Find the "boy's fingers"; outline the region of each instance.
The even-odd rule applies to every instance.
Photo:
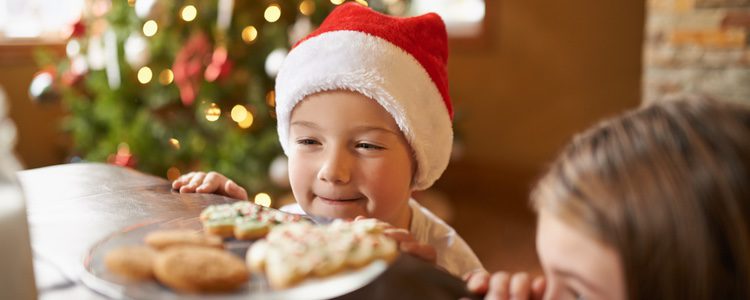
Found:
[[[479,269],[478,270],[472,271],[466,273],[462,276],[462,280],[468,283],[468,282],[472,277],[477,275],[484,271],[485,270]]]
[[[234,182],[232,180],[228,180],[224,185],[224,189],[226,193],[226,195],[232,198],[243,200],[248,200],[248,198],[246,190],[238,185]]]
[[[192,187],[190,188],[194,189],[201,184],[202,184],[204,179],[207,173],[199,172],[195,174],[187,186]]]
[[[212,171],[207,173],[206,174],[203,180],[205,182],[213,181],[214,182],[223,183],[226,179],[227,178],[218,173]]]
[[[184,185],[180,187],[179,190],[180,193],[190,193],[194,192],[194,189],[190,188],[188,185]]]
[[[173,190],[174,189],[178,189],[182,186],[186,184],[194,173],[192,172],[191,172],[181,176],[172,183]]]
[[[364,220],[375,220],[376,222],[375,227],[376,225],[377,230],[384,231],[392,229],[395,229],[395,227],[388,223],[379,220],[374,218],[368,218],[364,216],[358,216],[355,220],[355,221]],[[410,235],[411,235],[408,230],[403,229],[404,231]]]
[[[509,297],[509,293],[510,275],[505,272],[498,272],[493,274],[490,278],[488,294],[484,299],[501,300],[507,300]]]
[[[420,253],[422,253],[422,257],[426,259],[433,264],[436,263],[437,255],[435,248],[428,244],[420,244],[419,249],[420,249]]]
[[[196,172],[192,177],[188,183],[180,187],[179,191],[181,192],[179,193],[190,193],[195,192],[195,188],[201,183],[205,175],[205,173],[200,172]]]
[[[536,277],[533,281],[531,285],[531,299],[536,300],[541,300],[544,298],[544,294],[546,287],[546,282],[545,278],[540,276],[541,277]]]
[[[530,293],[531,282],[527,273],[519,273],[513,275],[510,282],[510,299],[517,300],[528,300]]]
[[[181,180],[182,177],[179,177],[179,178],[173,181],[171,185],[172,189],[179,189],[182,184],[180,180]]]
[[[398,228],[386,228],[383,233],[387,236],[397,241],[399,244],[404,242],[411,241],[414,239],[410,232],[404,229]]]
[[[205,175],[202,181],[197,184],[199,184],[196,188],[196,192],[208,193],[221,192],[222,185],[224,181],[224,177],[216,172],[210,172]]]
[[[195,176],[197,172],[191,172],[187,174],[182,176],[178,179],[180,183],[178,189],[180,193],[185,193],[192,192],[192,191],[188,185]]]
[[[477,294],[485,294],[488,289],[488,284],[490,275],[484,271],[480,271],[469,274],[467,281],[467,289],[471,292]]]
[[[431,246],[426,244],[420,244],[416,242],[410,241],[408,242],[402,242],[399,247],[402,252],[409,253],[418,257],[428,262],[435,263],[436,259],[436,253],[435,249]]]
[[[218,190],[219,188],[220,182],[216,181],[203,180],[205,181],[197,187],[196,187],[195,191],[201,193],[212,193]]]

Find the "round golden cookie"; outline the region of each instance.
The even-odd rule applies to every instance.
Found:
[[[158,250],[163,250],[170,247],[177,246],[183,246],[187,245],[218,248],[223,248],[223,242],[221,237],[209,234],[200,233],[192,230],[182,229],[177,229],[173,230],[162,230],[149,233],[145,238],[145,243],[150,246]]]
[[[144,280],[153,277],[153,265],[156,254],[156,251],[146,246],[125,246],[112,250],[106,254],[104,261],[107,268],[114,273],[132,280]]]
[[[154,264],[154,272],[158,280],[165,285],[176,290],[187,292],[226,292],[234,290],[246,283],[249,277],[248,270],[243,260],[225,251],[212,248],[189,246],[182,246],[178,247],[172,247],[158,254]]]

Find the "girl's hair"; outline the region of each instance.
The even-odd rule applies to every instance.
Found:
[[[536,185],[532,194],[532,203],[538,211],[548,212],[614,248],[620,255],[629,299],[750,299],[750,177],[750,109],[739,104],[713,101],[708,99],[684,99],[679,101],[667,101],[642,108],[603,122],[575,137]]]

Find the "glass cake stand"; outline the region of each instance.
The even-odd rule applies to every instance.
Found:
[[[96,292],[115,299],[329,299],[350,293],[370,283],[388,268],[388,263],[381,260],[375,261],[367,266],[359,269],[347,271],[325,278],[314,278],[308,279],[290,288],[276,291],[271,288],[262,274],[252,273],[247,283],[233,293],[225,294],[186,294],[175,291],[159,283],[155,280],[137,281],[130,281],[109,271],[104,264],[104,257],[110,251],[119,247],[129,245],[143,245],[144,237],[149,233],[156,230],[173,229],[191,229],[200,232],[202,227],[199,218],[182,218],[137,224],[124,228],[107,236],[92,246],[83,261],[84,271],[81,276],[83,284]],[[252,241],[242,241],[232,239],[225,241],[225,249],[244,260],[245,254]]]

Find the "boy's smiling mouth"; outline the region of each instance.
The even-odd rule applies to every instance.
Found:
[[[345,204],[354,202],[365,199],[365,197],[358,196],[352,197],[325,197],[320,195],[314,194],[314,198],[315,197],[321,200],[325,203],[330,204]]]

